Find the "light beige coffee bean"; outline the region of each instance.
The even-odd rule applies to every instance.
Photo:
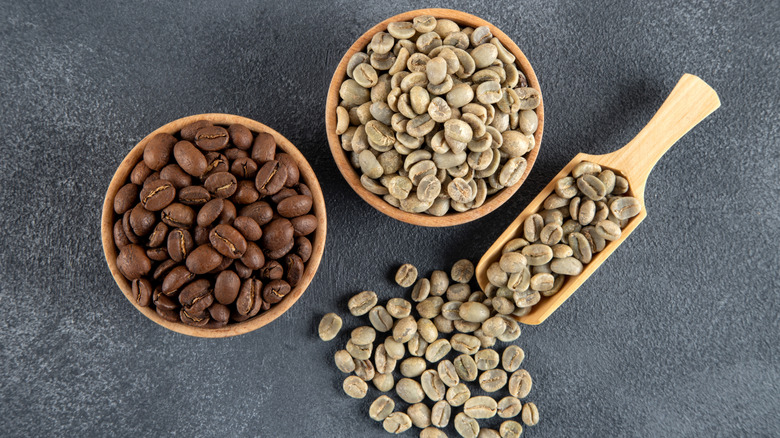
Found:
[[[431,280],[431,289],[430,294],[433,296],[439,296],[443,295],[446,291],[449,285],[449,278],[444,271],[437,270],[432,272],[430,282]]]
[[[354,358],[358,360],[365,360],[370,358],[373,348],[373,344],[362,345],[358,345],[349,340],[346,345],[346,349],[350,354]]]
[[[429,92],[424,88],[418,85],[412,88],[409,93],[410,104],[414,112],[418,114],[426,113],[431,100]]]
[[[497,402],[492,397],[486,396],[475,396],[466,401],[463,406],[463,412],[470,417],[476,419],[485,419],[494,417],[497,412]]]
[[[409,378],[401,378],[396,385],[396,392],[401,399],[410,404],[421,402],[425,396],[424,392],[420,384],[416,381]]]
[[[376,372],[372,362],[369,360],[355,360],[355,375],[363,380],[367,382],[372,380],[375,376]]]
[[[388,336],[385,340],[383,344],[385,348],[386,354],[390,357],[396,360],[400,360],[404,357],[405,353],[405,349],[404,344],[397,341],[391,336]]]
[[[441,182],[437,179],[435,175],[427,175],[420,180],[417,189],[417,198],[424,202],[433,202],[438,197],[441,192]]]
[[[421,385],[427,397],[432,401],[437,402],[444,399],[447,389],[435,370],[425,370],[421,376]]]
[[[491,65],[497,58],[498,54],[498,50],[496,46],[492,44],[486,43],[478,46],[473,49],[470,53],[475,62],[476,68],[480,69],[485,68]]]
[[[494,350],[490,349],[484,349],[479,351],[475,354],[474,359],[478,369],[483,371],[490,370],[496,368],[499,363],[499,357],[498,353]]]
[[[502,254],[499,263],[500,269],[507,273],[514,273],[521,272],[523,268],[527,267],[527,261],[524,255],[520,253],[516,252],[509,252]]]
[[[514,302],[517,307],[522,308],[530,307],[536,304],[540,301],[541,296],[539,291],[532,289],[526,290],[513,292],[513,298]],[[550,275],[545,273],[535,274],[536,275],[544,275],[542,274]],[[553,284],[554,286],[554,279]]]
[[[437,367],[437,371],[442,382],[448,387],[452,387],[460,383],[460,379],[458,374],[454,365],[450,360],[445,359],[440,361]]]
[[[344,381],[342,386],[345,393],[349,396],[353,398],[360,399],[364,398],[367,392],[368,387],[365,381],[356,376],[348,376]]]
[[[478,438],[501,438],[501,437],[498,431],[492,430],[494,429],[481,428],[479,433]]]
[[[515,421],[511,420],[507,420],[502,423],[499,429],[500,434],[501,438],[519,438],[522,434],[523,429],[521,424]]]
[[[398,320],[393,329],[393,337],[397,342],[404,343],[408,342],[417,332],[417,324],[415,318],[412,316],[408,316]]]
[[[335,353],[334,358],[335,364],[339,370],[345,373],[352,373],[355,369],[355,362],[354,358],[350,355],[348,351],[344,350],[340,350]]]
[[[479,377],[479,383],[481,388],[487,392],[495,392],[504,387],[507,383],[507,373],[501,369],[490,369],[483,372]]]
[[[479,339],[473,336],[460,333],[453,335],[450,342],[453,349],[464,354],[472,355],[476,353],[479,349],[481,345]]]
[[[553,245],[551,248],[553,252],[553,258],[560,259],[573,256],[573,252],[571,247],[562,243],[558,243],[560,244]]]
[[[477,438],[480,430],[480,426],[476,420],[461,412],[456,415],[453,421],[456,431],[464,438]]]
[[[369,417],[376,421],[382,421],[388,417],[393,411],[395,407],[395,402],[391,398],[386,395],[382,395],[375,399],[372,403],[369,409]]]
[[[459,319],[452,322],[456,330],[461,333],[472,333],[480,328],[480,323],[474,322],[470,322],[466,321]]]
[[[539,106],[541,99],[539,92],[536,89],[528,87],[514,89],[518,97],[518,103],[519,109],[523,110],[527,110],[534,109]]]
[[[587,225],[591,223],[595,216],[596,210],[596,206],[593,200],[589,199],[584,199],[586,200],[581,201],[578,212],[577,217],[578,222],[583,226]]]
[[[362,63],[355,67],[353,71],[353,79],[361,86],[365,88],[370,88],[378,83],[378,75],[376,71],[370,64]]]
[[[559,243],[562,237],[563,233],[561,226],[556,223],[549,223],[544,226],[541,231],[539,237],[540,242],[546,245],[551,246]]]
[[[533,382],[530,374],[526,370],[522,369],[512,374],[509,380],[508,388],[511,395],[521,399],[527,397],[531,390]]]
[[[420,431],[419,438],[447,438],[446,433],[436,427],[430,426]]]
[[[434,319],[441,313],[444,302],[442,298],[438,296],[430,296],[416,305],[416,309],[420,316],[424,318],[430,319]]]
[[[470,355],[462,354],[457,356],[453,362],[453,364],[458,375],[462,380],[469,382],[476,380],[478,374],[478,370],[475,361]]]
[[[455,407],[463,405],[471,396],[470,390],[468,388],[464,383],[458,383],[458,384],[448,389],[446,395],[446,399],[450,406]]]
[[[378,183],[374,180],[370,178],[366,175],[361,175],[360,180],[362,186],[372,193],[382,196],[388,194],[388,191],[386,187]]]
[[[450,301],[446,303],[441,307],[441,313],[443,317],[453,321],[460,319],[459,309],[463,302],[457,301]]]
[[[415,33],[415,30],[411,22],[393,22],[388,24],[387,29],[388,33],[395,38],[400,39],[409,39],[413,37]]]
[[[490,317],[490,309],[480,302],[466,302],[459,306],[459,314],[462,319],[469,322],[482,323]]]
[[[461,83],[453,85],[452,89],[446,94],[446,102],[453,108],[459,108],[471,102],[474,97],[474,91],[468,84]],[[363,96],[359,94],[359,89],[353,92],[355,96],[350,95],[349,97],[355,102],[359,102]],[[463,59],[469,59],[473,64],[473,59],[466,54],[467,58]],[[357,83],[353,84],[361,88]],[[345,87],[342,84],[342,89]]]
[[[439,332],[439,333],[448,334],[454,332],[454,326],[453,321],[446,318],[442,315],[437,315],[433,320],[434,324]]]
[[[506,272],[502,270],[498,262],[494,262],[488,267],[487,274],[488,281],[492,284],[498,287],[502,287],[506,286],[509,277]],[[526,247],[522,249],[525,250]]]
[[[602,220],[596,224],[595,232],[604,239],[611,241],[619,239],[621,236],[621,230],[620,226],[608,220]]]
[[[329,341],[335,338],[338,334],[342,326],[343,322],[341,318],[334,313],[328,313],[323,316],[320,322],[318,329],[318,333],[320,338],[324,341]]]
[[[513,319],[507,316],[502,315],[501,317],[503,318],[506,324],[506,328],[504,332],[497,337],[500,341],[507,342],[511,342],[520,337],[521,331],[519,324]]]
[[[407,343],[407,348],[410,354],[411,355],[417,357],[423,357],[429,344],[418,334],[420,333],[416,333]]]
[[[574,257],[583,263],[589,263],[592,258],[592,250],[588,240],[582,233],[574,232],[569,235],[568,242],[569,245],[572,249]]]
[[[438,336],[438,331],[434,323],[430,319],[422,318],[417,321],[418,329],[418,333],[426,342],[431,343],[437,340]]]
[[[523,406],[522,411],[522,420],[525,425],[529,426],[533,426],[539,423],[539,416],[538,409],[533,402],[528,402]]]
[[[611,200],[609,204],[610,211],[618,220],[625,220],[637,216],[641,211],[641,203],[636,198],[630,197],[618,197]]]
[[[355,329],[351,332],[351,339],[354,344],[363,345],[369,344],[373,343],[376,338],[376,331],[371,327],[366,326],[362,326]]]
[[[498,316],[493,316],[485,321],[482,325],[482,329],[485,335],[489,336],[496,337],[503,333],[506,328],[506,323],[502,317]]]
[[[383,427],[388,433],[397,434],[403,433],[412,427],[412,421],[406,413],[400,412],[392,412],[383,422]]]
[[[447,192],[453,201],[465,204],[473,200],[476,194],[472,189],[468,182],[461,178],[454,178],[447,186]]]
[[[522,157],[513,157],[506,162],[502,168],[498,178],[499,183],[504,186],[509,187],[518,183],[524,174],[527,166],[527,161]]]
[[[542,230],[544,226],[544,222],[542,216],[538,214],[531,214],[524,220],[523,225],[523,234],[526,241],[531,243],[536,242],[539,238]]]
[[[535,111],[531,110],[523,110],[519,112],[519,121],[518,126],[521,131],[526,134],[531,134],[535,133],[538,127],[538,117]]]
[[[384,306],[378,305],[380,306],[376,306],[369,311],[369,320],[372,325],[376,331],[381,332],[387,332],[391,330],[393,326],[393,319]]]
[[[436,28],[437,22],[436,18],[430,15],[421,15],[413,18],[413,26],[415,30],[421,34],[431,32]]]
[[[530,243],[526,239],[522,238],[516,238],[511,240],[505,244],[502,250],[502,254],[519,251]]]
[[[534,291],[546,291],[552,289],[554,282],[555,278],[551,274],[547,273],[539,273],[532,276],[530,282],[530,288]]]
[[[371,178],[377,178],[381,177],[385,173],[382,167],[379,163],[374,153],[368,150],[365,150],[359,153],[359,160],[361,171],[367,176]]]
[[[525,256],[529,266],[538,266],[543,265],[551,261],[553,257],[552,249],[548,246],[543,244],[532,244],[522,248],[521,253]]]
[[[629,190],[629,186],[628,182],[624,177],[620,176],[615,176],[615,185],[612,191],[612,195],[620,195],[625,193]]]
[[[544,221],[545,225],[552,224],[556,224],[562,227],[563,223],[563,215],[561,211],[556,209],[557,210],[545,210],[539,213],[542,217]]]
[[[585,174],[577,179],[577,186],[581,192],[591,200],[596,201],[601,200],[607,194],[606,187],[602,181],[597,176],[590,174]]]
[[[461,259],[454,264],[451,270],[451,277],[453,281],[464,284],[470,282],[473,277],[474,273],[474,264],[469,260],[465,259]]]
[[[450,340],[444,339],[438,339],[428,345],[425,353],[425,357],[428,362],[435,363],[445,357],[451,350]]]
[[[446,296],[449,301],[457,301],[462,302],[467,301],[471,293],[471,287],[467,284],[457,283],[452,285],[448,288]]]
[[[494,346],[496,342],[496,337],[490,336],[485,335],[481,328],[474,331],[473,335],[479,339],[481,344],[481,348],[490,348]]]
[[[415,427],[423,429],[431,425],[431,412],[430,408],[426,405],[422,403],[417,403],[408,407],[406,412]]]
[[[386,303],[386,308],[389,314],[393,317],[397,319],[402,319],[408,317],[411,313],[412,306],[410,302],[404,299],[400,298],[392,298]]]
[[[599,173],[598,177],[604,185],[606,194],[612,193],[615,187],[616,180],[616,176],[612,170],[606,169]]]
[[[515,345],[510,345],[505,348],[502,354],[502,366],[505,371],[510,372],[514,372],[519,369],[524,359],[525,355],[523,350],[519,347]]]
[[[420,357],[410,357],[402,361],[399,366],[400,373],[405,377],[413,378],[414,377],[419,377],[426,369],[426,363],[424,359]]]
[[[498,402],[497,407],[497,413],[499,417],[504,418],[513,418],[520,414],[523,405],[521,401],[515,397],[512,396],[508,396],[503,398]]]
[[[577,259],[573,257],[568,257],[562,258],[553,259],[550,265],[550,269],[557,274],[567,275],[571,276],[580,274],[583,270],[583,266],[581,262]]]
[[[413,285],[417,278],[418,273],[417,268],[410,264],[403,264],[398,270],[395,276],[396,283],[403,287],[409,287]]]
[[[348,308],[351,314],[355,316],[360,316],[367,313],[377,304],[378,298],[375,292],[371,291],[364,291],[352,297],[348,302]]]
[[[396,360],[389,356],[388,356],[385,345],[380,343],[377,347],[374,353],[374,357],[375,367],[376,371],[382,374],[387,374],[393,372],[396,366]]]
[[[411,180],[407,177],[403,176],[395,176],[389,180],[387,188],[390,194],[397,199],[401,200],[407,198],[413,187]]]
[[[345,133],[349,127],[349,115],[347,109],[339,105],[336,110],[337,118],[336,134],[341,135]]]
[[[435,57],[429,61],[426,65],[426,75],[428,79],[429,83],[436,85],[441,84],[445,79],[447,75],[447,63],[445,59],[440,57]]]
[[[598,175],[602,170],[601,166],[595,163],[590,162],[586,161],[582,161],[576,165],[572,170],[571,176],[575,179],[577,179],[586,174],[594,175]]]
[[[449,424],[451,413],[451,407],[446,400],[440,400],[435,403],[431,409],[430,414],[431,424],[436,427],[440,428],[444,428]]]
[[[372,382],[377,389],[382,392],[387,392],[393,389],[394,383],[394,379],[392,373],[385,374],[377,373],[372,381]]]
[[[464,151],[458,152],[454,152],[450,151],[445,153],[434,153],[433,160],[436,166],[440,169],[446,169],[453,168],[459,166],[464,163],[467,159],[467,153]]]

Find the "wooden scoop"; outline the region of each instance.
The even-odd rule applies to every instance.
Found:
[[[476,268],[477,279],[483,290],[488,286],[487,268],[499,259],[504,245],[513,238],[521,237],[523,223],[526,217],[541,210],[543,202],[554,190],[556,181],[570,174],[575,165],[583,161],[591,161],[624,177],[629,181],[630,191],[626,194],[637,198],[642,206],[641,212],[630,220],[623,230],[620,238],[607,244],[603,250],[594,254],[592,260],[584,266],[582,273],[568,278],[557,293],[549,297],[542,297],[541,301],[533,307],[531,313],[515,319],[525,324],[538,325],[548,317],[581,286],[643,220],[647,215],[644,204],[644,191],[648,175],[656,163],[675,142],[721,105],[716,92],[700,78],[690,74],[685,74],[650,121],[633,140],[619,150],[603,155],[577,154],[555,177],[508,227],[481,258]]]

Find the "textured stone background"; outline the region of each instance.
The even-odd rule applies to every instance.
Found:
[[[370,208],[345,184],[328,152],[323,118],[327,85],[342,54],[363,31],[388,16],[420,6],[417,2],[196,1],[192,2],[4,1],[0,21],[0,259],[0,429],[5,436],[210,436],[325,437],[386,436],[379,425],[366,417],[370,400],[350,400],[340,391],[341,376],[331,364],[336,343],[321,343],[316,336],[316,324],[325,311],[345,312],[346,300],[357,291],[372,287],[385,299],[403,292],[390,282],[391,271],[402,262],[413,262],[424,274],[467,256],[475,261],[543,185],[579,151],[604,154],[626,143],[646,123],[684,71],[700,75],[720,93],[723,106],[670,150],[650,176],[646,193],[649,217],[596,275],[542,326],[525,328],[518,343],[528,352],[525,364],[536,382],[530,399],[539,405],[542,422],[523,436],[777,436],[780,432],[780,370],[778,354],[780,198],[780,82],[778,78],[780,3],[771,1],[515,1],[428,3],[468,11],[491,21],[516,40],[536,68],[545,97],[546,127],[541,153],[529,179],[512,200],[487,218],[451,229],[426,229],[395,222]],[[159,125],[180,117],[203,112],[231,112],[261,121],[280,131],[303,151],[319,175],[328,206],[329,228],[325,258],[309,290],[291,310],[267,328],[234,339],[201,340],[165,331],[134,310],[116,287],[104,262],[99,236],[100,208],[110,177],[130,147]],[[359,321],[349,316],[344,325],[353,328]]]

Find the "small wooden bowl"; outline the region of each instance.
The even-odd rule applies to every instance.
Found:
[[[143,314],[156,323],[170,330],[190,336],[211,338],[228,337],[251,332],[273,321],[290,308],[304,292],[318,269],[324,250],[326,235],[326,215],[324,199],[320,185],[310,165],[298,149],[287,139],[276,131],[261,123],[247,118],[233,115],[213,113],[190,116],[173,121],[159,128],[144,138],[129,152],[116,171],[110,183],[104,200],[101,223],[102,243],[107,264],[117,284],[127,299]],[[120,272],[116,264],[117,250],[113,238],[113,226],[116,219],[113,206],[115,196],[119,189],[126,183],[133,168],[142,158],[144,149],[148,141],[158,133],[177,133],[182,127],[199,120],[207,120],[215,124],[228,125],[236,123],[242,124],[255,133],[264,132],[273,135],[279,148],[291,156],[299,167],[301,179],[311,190],[313,199],[313,212],[319,222],[312,241],[312,254],[306,265],[304,274],[298,285],[294,288],[278,303],[262,314],[240,323],[231,323],[224,327],[215,329],[209,329],[189,326],[182,323],[169,322],[161,317],[150,307],[141,307],[133,299],[131,293],[131,285]]]
[[[443,227],[463,224],[485,216],[496,209],[509,199],[520,187],[526,179],[534,164],[538,154],[542,138],[544,123],[544,113],[540,86],[531,64],[517,45],[505,34],[494,25],[478,17],[457,10],[432,8],[409,11],[389,18],[374,26],[361,36],[347,51],[335,71],[330,85],[326,103],[326,130],[331,152],[340,171],[354,191],[374,208],[383,213],[400,221],[416,225],[432,227]],[[451,20],[460,25],[473,27],[488,26],[492,33],[516,58],[522,72],[526,75],[529,86],[540,91],[540,103],[536,110],[538,118],[538,126],[535,136],[535,147],[526,155],[527,167],[519,182],[513,186],[504,189],[489,197],[481,207],[461,213],[449,213],[439,217],[422,213],[413,213],[405,212],[387,203],[383,199],[364,188],[360,182],[360,175],[352,166],[346,152],[342,149],[339,136],[335,133],[336,127],[336,109],[339,104],[339,90],[346,77],[346,68],[349,60],[356,52],[363,51],[375,33],[386,30],[389,23],[400,21],[410,21],[418,15],[431,15],[438,18]]]

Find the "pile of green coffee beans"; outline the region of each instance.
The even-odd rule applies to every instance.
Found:
[[[450,274],[439,270],[432,272],[429,278],[418,278],[418,270],[410,264],[401,265],[394,278],[400,286],[411,287],[411,302],[403,298],[392,298],[382,305],[374,291],[362,291],[348,300],[348,311],[355,316],[367,316],[370,324],[352,330],[344,348],[335,353],[334,360],[339,370],[350,375],[343,381],[343,391],[352,398],[362,399],[368,395],[370,381],[381,394],[370,405],[368,416],[381,423],[387,432],[397,434],[405,432],[413,426],[421,429],[420,438],[447,437],[443,430],[451,424],[461,437],[518,437],[522,432],[522,424],[511,419],[519,415],[526,426],[534,426],[540,419],[535,403],[520,401],[529,395],[533,382],[529,372],[520,368],[525,358],[525,352],[516,345],[508,345],[502,349],[494,348],[498,342],[510,343],[518,339],[521,332],[519,324],[512,318],[515,305],[472,288],[470,284],[474,277],[474,266],[469,260],[459,260],[452,268]],[[342,319],[334,313],[327,313],[319,323],[319,337],[329,342],[338,335],[342,327]],[[479,420],[491,421],[496,416],[503,420],[498,424],[498,431],[480,425]],[[407,405],[405,410],[398,408],[399,399]],[[398,399],[392,397],[393,388]]]
[[[555,185],[555,192],[543,202],[543,210],[527,217],[523,223],[522,236],[509,241],[504,247],[499,261],[492,263],[487,270],[490,291],[495,291],[496,296],[511,299],[519,310],[516,315],[527,315],[543,296],[552,296],[560,290],[567,276],[579,275],[595,254],[603,250],[608,242],[619,239],[629,220],[641,212],[641,203],[634,197],[624,196],[629,190],[628,180],[610,170],[604,170],[597,164],[583,160],[574,167],[571,174],[558,180]]]
[[[361,183],[368,190],[403,211],[441,216],[452,210],[463,212],[483,205],[487,197],[520,181],[527,167],[525,156],[534,148],[538,119],[535,110],[542,100],[539,92],[528,85],[525,75],[518,67],[515,56],[493,35],[488,27],[462,28],[455,22],[426,15],[417,17],[411,22],[395,22],[388,25],[387,32],[376,33],[364,52],[356,52],[348,62],[346,73],[348,77],[340,86],[336,133],[341,136],[341,147],[349,153],[352,165],[362,172]]]

